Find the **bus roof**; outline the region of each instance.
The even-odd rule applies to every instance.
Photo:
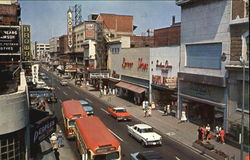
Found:
[[[100,148],[115,147],[116,147],[117,150],[120,145],[120,142],[115,138],[104,124],[98,117],[92,116],[90,117],[84,117],[76,120],[76,125],[78,128],[81,136],[84,140],[86,144],[87,147],[96,153],[96,149]]]
[[[82,117],[87,116],[87,114],[85,110],[83,108],[79,101],[75,100],[69,100],[62,102],[61,106],[62,106],[65,117],[69,119],[73,117],[74,116],[81,115]]]

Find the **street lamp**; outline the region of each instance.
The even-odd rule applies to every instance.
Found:
[[[244,103],[245,97],[244,99],[245,95],[245,65],[246,65],[244,60],[242,56],[240,57],[240,61],[243,67],[243,80],[242,84],[243,82],[242,87],[243,87],[242,90],[242,107],[241,112],[242,110],[241,119],[241,129],[240,140],[241,148],[240,155],[240,159],[243,160],[244,158],[243,159],[244,145],[244,111],[245,101]]]

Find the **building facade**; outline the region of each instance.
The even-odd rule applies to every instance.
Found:
[[[32,54],[33,59],[37,60],[46,61],[47,61],[49,56],[48,55],[50,50],[50,46],[49,43],[38,43],[36,42],[31,44]]]
[[[245,146],[249,149],[249,88],[249,27],[249,2],[242,0],[232,0],[231,2],[232,4],[230,22],[230,35],[231,40],[230,51],[231,49],[230,56],[230,61],[226,68],[228,72],[227,86],[228,86],[228,131],[228,139],[235,144],[238,144],[239,140],[239,135],[241,132],[241,126],[244,125],[244,141]],[[242,123],[242,113],[244,114],[244,119]],[[244,108],[242,108],[243,104],[243,98],[244,100]],[[244,82],[244,88],[242,87]]]
[[[60,49],[59,46],[60,48],[59,43],[59,37],[51,37],[53,38],[49,39],[49,51],[47,59],[48,57],[48,61],[52,61],[52,59],[55,59],[59,53]]]
[[[150,48],[150,73],[149,77],[150,79],[149,94],[149,98],[150,102],[153,102],[160,106],[169,105],[171,105],[173,111],[176,113],[177,93],[177,74],[179,71],[179,60],[180,46],[167,46],[163,47],[158,47]]]
[[[230,31],[229,27],[231,11],[231,1],[218,1],[214,0],[210,1],[181,1],[179,0],[175,2],[181,6],[181,38],[180,61],[180,71],[178,74],[178,104],[177,117],[181,118],[182,114],[186,114],[188,120],[199,125],[203,125],[210,124],[212,129],[217,125],[222,126],[227,132],[228,128],[228,114],[227,95],[226,72],[225,65],[228,64],[229,60],[221,61],[221,57],[224,53],[228,59],[230,52]]]
[[[29,151],[29,127],[28,123],[29,111],[29,107],[27,93],[27,88],[26,81],[24,73],[20,68],[21,54],[22,54],[20,45],[21,36],[20,31],[21,33],[20,18],[20,6],[16,0],[5,0],[0,2],[0,28],[1,32],[0,45],[0,82],[1,80],[0,88],[0,111],[0,159],[19,159],[21,160],[28,159]]]

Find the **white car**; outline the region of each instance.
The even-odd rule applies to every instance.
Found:
[[[68,80],[64,79],[60,81],[60,84],[63,86],[67,86],[68,84]]]
[[[128,129],[129,135],[133,137],[139,141],[143,146],[154,145],[161,145],[162,143],[162,137],[158,134],[154,132],[152,127],[146,124],[135,124],[137,125],[129,126],[128,125]]]

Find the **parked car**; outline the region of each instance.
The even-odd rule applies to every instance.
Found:
[[[109,107],[108,109],[108,113],[113,117],[119,121],[120,120],[131,120],[131,114],[127,112],[125,108],[121,107]]]
[[[68,80],[64,79],[63,78],[60,82],[61,85],[63,86],[67,86],[68,84]]]
[[[128,131],[129,135],[133,137],[139,141],[143,146],[156,145],[161,145],[162,143],[162,137],[158,134],[154,132],[152,127],[146,124],[136,124],[132,126],[128,126]]]
[[[163,157],[158,153],[154,151],[142,151],[144,152],[140,152],[132,153],[130,155],[130,160],[163,160]]]
[[[42,75],[41,78],[41,79],[46,80],[50,78],[46,75]]]

